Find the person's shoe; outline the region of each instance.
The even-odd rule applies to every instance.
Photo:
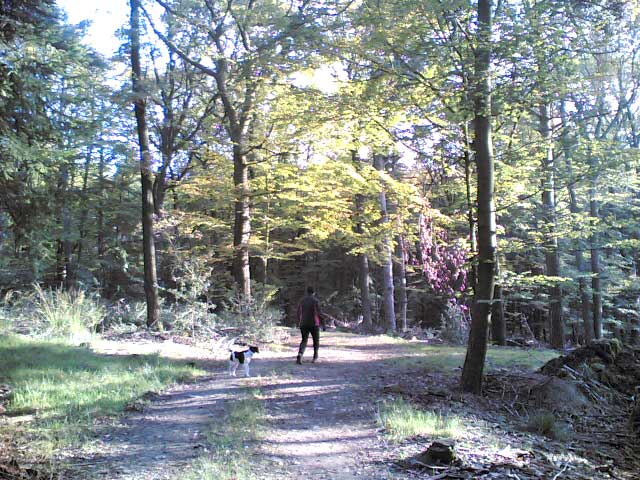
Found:
[[[300,365],[302,364],[301,360],[301,356],[299,354],[296,358],[296,364]]]
[[[312,361],[312,363],[317,363],[319,361],[318,357],[314,357]]]

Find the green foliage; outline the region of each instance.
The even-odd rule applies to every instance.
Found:
[[[464,347],[441,345],[436,346],[417,343],[407,343],[402,345],[402,351],[411,353],[394,359],[391,361],[407,363],[417,366],[427,371],[451,371],[462,367],[466,351]],[[489,347],[487,351],[487,370],[491,371],[503,368],[521,368],[532,371],[538,369],[548,361],[559,356],[558,351],[543,349],[526,349],[510,347]]]
[[[282,289],[279,298],[287,298],[288,286],[321,272],[332,283],[339,266],[366,252],[372,268],[373,289],[382,238],[404,237],[411,289],[429,293],[429,282],[417,276],[416,223],[428,200],[435,223],[453,240],[467,238],[476,196],[474,159],[469,157],[476,19],[473,3],[392,0],[343,4],[305,3],[296,11],[279,2],[232,2],[224,22],[200,1],[172,2],[157,26],[185,53],[212,68],[226,55],[225,89],[242,126],[249,170],[251,210],[250,256],[267,267],[258,280]],[[637,316],[631,312],[639,282],[632,274],[638,261],[638,120],[634,63],[638,19],[629,11],[586,2],[503,4],[496,12],[492,59],[497,231],[506,312],[546,321],[551,286],[563,287],[563,306],[574,323],[579,314],[578,279],[592,280],[592,273],[577,267],[577,250],[588,267],[591,247],[601,251],[603,303],[609,331],[637,328]],[[96,288],[110,300],[125,298],[111,309],[106,325],[140,323],[142,298],[138,158],[133,149],[128,86],[115,93],[103,80],[112,66],[84,45],[82,27],[65,25],[37,0],[29,0],[28,6],[12,6],[6,15],[20,14],[14,33],[2,26],[0,84],[0,288],[27,288],[32,282],[85,289]],[[176,329],[194,335],[222,325],[266,332],[281,314],[269,305],[245,305],[231,297],[235,189],[229,112],[222,113],[221,91],[210,74],[197,73],[174,53],[168,63],[155,55],[146,80],[156,109],[150,108],[155,166],[171,153],[170,163],[158,171],[157,186],[165,186],[164,215],[158,219],[158,268],[165,297],[164,319]],[[2,328],[33,328],[31,302],[14,300],[3,305]],[[547,147],[554,149],[555,226],[543,211],[540,195],[550,172],[544,162]],[[555,277],[545,275],[546,242],[554,226],[563,270]],[[358,316],[351,272],[335,299],[341,311]],[[537,109],[545,101],[551,105],[554,131],[552,146],[542,140]],[[404,157],[382,173],[368,165],[373,153]],[[379,193],[384,189],[391,207],[389,223],[380,222]],[[47,312],[47,321],[66,334],[78,327]],[[459,341],[465,337],[454,317],[443,331]],[[157,41],[149,21],[149,44]],[[88,329],[97,312],[89,312]],[[42,312],[53,307],[42,300]],[[212,40],[219,35],[221,50]]]
[[[104,319],[106,311],[102,301],[97,294],[87,293],[81,290],[66,291],[62,290],[45,290],[35,284],[35,293],[34,304],[36,317],[41,323],[41,328],[46,336],[66,338],[76,342],[85,341],[90,337],[97,327]]]
[[[104,302],[96,292],[87,292],[80,290],[45,289],[34,283],[33,291],[29,292],[8,291],[0,303],[0,331],[29,333],[45,337],[62,338],[77,344],[89,340],[96,330],[97,325],[102,324],[107,314],[107,309]]]
[[[276,288],[266,285],[261,286],[256,285],[253,298],[249,302],[236,296],[229,297],[227,307],[219,316],[218,325],[238,329],[242,337],[253,341],[264,342],[273,341],[274,327],[282,318],[282,310],[274,304],[273,300],[277,292]]]
[[[50,452],[54,449],[79,442],[90,430],[93,420],[101,416],[119,414],[126,404],[148,391],[158,391],[174,382],[191,378],[202,372],[185,365],[169,361],[156,356],[140,356],[126,357],[98,355],[88,349],[71,346],[64,342],[38,341],[15,336],[0,336],[0,377],[13,388],[13,395],[7,410],[12,414],[34,414],[34,422],[30,428],[30,433],[35,439],[34,445],[38,450]]]
[[[394,399],[392,400],[384,401],[378,406],[377,421],[383,427],[390,438],[395,441],[399,441],[420,435],[432,438],[459,438],[464,435],[464,427],[462,419],[456,416],[451,416],[445,413],[423,410],[402,399]]]
[[[122,297],[107,307],[107,315],[104,324],[104,328],[111,328],[115,330],[128,329],[139,327],[146,323],[146,303],[143,301],[129,301],[123,298]]]
[[[470,331],[471,317],[469,311],[457,304],[454,304],[449,306],[442,316],[442,323],[440,327],[440,335],[445,342],[458,345],[466,345]]]

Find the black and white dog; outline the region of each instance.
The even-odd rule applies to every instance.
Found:
[[[236,371],[239,365],[243,365],[245,377],[250,377],[250,364],[254,354],[259,353],[259,349],[257,346],[241,345],[235,345],[235,338],[228,343],[228,349],[230,353],[229,362],[229,374],[232,376],[236,376]],[[236,349],[240,347],[240,350]]]

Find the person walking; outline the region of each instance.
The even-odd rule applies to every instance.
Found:
[[[302,364],[302,359],[307,345],[309,334],[312,336],[314,352],[313,359],[314,364],[318,359],[318,354],[320,342],[319,339],[319,332],[321,325],[324,331],[324,323],[318,301],[314,294],[314,289],[311,287],[307,287],[307,294],[301,301],[298,307],[297,315],[298,325],[300,329],[302,338],[296,360],[296,364]]]

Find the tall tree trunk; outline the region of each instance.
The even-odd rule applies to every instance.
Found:
[[[61,167],[59,179],[58,192],[58,203],[60,207],[58,220],[60,223],[60,235],[58,241],[57,261],[56,270],[57,282],[61,288],[68,289],[71,287],[71,257],[72,247],[70,238],[71,236],[71,218],[68,205],[69,168],[66,164]]]
[[[383,284],[383,304],[385,315],[386,325],[385,330],[393,332],[397,331],[395,311],[393,275],[393,265],[391,243],[389,236],[385,232],[382,243],[382,254],[383,262],[382,266]],[[386,195],[383,187],[380,193],[380,204],[382,220],[382,224],[388,224],[388,217]],[[384,171],[385,156],[376,154],[374,156],[374,167],[378,170],[382,172]]]
[[[158,172],[155,175],[152,188],[154,203],[154,214],[159,218],[164,218],[164,205],[167,188],[167,183],[166,178],[168,166],[171,164],[173,156],[173,152],[170,147],[163,145],[161,154],[162,156],[162,165]],[[163,138],[163,142],[170,141]]]
[[[397,239],[396,254],[396,276],[395,289],[397,293],[400,323],[402,331],[407,331],[407,308],[408,302],[405,258],[404,239],[402,235],[399,235]]]
[[[246,299],[250,298],[251,294],[251,285],[249,251],[249,243],[251,231],[251,224],[249,171],[245,155],[242,144],[235,143],[233,151],[234,167],[234,184],[236,195],[236,199],[234,203],[235,214],[234,227],[234,277],[240,293]]]
[[[86,229],[86,222],[88,214],[88,195],[87,189],[88,187],[88,181],[90,165],[93,151],[93,146],[91,145],[87,150],[83,174],[81,198],[85,206],[82,210],[79,223],[79,235],[76,259],[77,267],[81,267],[83,259],[84,247],[87,234]]]
[[[591,286],[592,290],[592,308],[594,335],[596,339],[602,338],[602,315],[603,311],[602,302],[601,270],[600,257],[599,237],[595,231],[590,235],[591,270],[592,282]],[[589,197],[591,226],[594,230],[597,228],[598,214],[598,204],[596,196],[597,188],[597,162],[592,157],[591,161],[592,175],[589,191]]]
[[[472,184],[471,180],[472,176],[472,168],[471,150],[472,148],[469,137],[469,130],[468,123],[465,121],[463,129],[464,137],[465,141],[464,146],[465,188],[466,186],[467,217],[469,232],[469,245],[471,257],[474,259],[471,263],[469,275],[469,284],[475,295],[477,273],[477,265],[475,258],[477,252],[476,231],[476,222],[474,218],[475,205],[472,199]]]
[[[208,37],[216,51],[213,57],[213,67],[204,64],[190,57],[176,46],[169,37],[153,26],[154,31],[170,50],[180,56],[184,61],[215,80],[219,96],[224,109],[225,125],[233,146],[234,180],[235,193],[234,210],[234,246],[233,273],[237,291],[243,297],[247,299],[251,297],[251,284],[249,254],[249,243],[251,232],[251,211],[249,170],[246,156],[254,116],[256,92],[263,80],[260,76],[256,77],[255,67],[245,68],[238,78],[231,79],[229,64],[235,62],[235,58],[230,58],[230,48],[224,32],[228,26],[222,16],[217,26],[207,29]],[[248,36],[242,31],[243,43],[249,57],[256,52],[247,46]],[[171,12],[171,8],[165,8],[167,13]],[[208,8],[214,7],[207,1]],[[239,89],[233,88],[242,85]]]
[[[245,95],[244,108],[241,112],[235,107],[227,88],[228,66],[221,40],[217,38],[216,43],[221,57],[216,61],[217,71],[211,72],[216,82],[227,118],[227,129],[233,144],[233,161],[234,167],[233,176],[235,192],[234,211],[234,249],[233,272],[238,293],[247,300],[251,297],[251,284],[249,250],[249,242],[251,234],[251,217],[249,169],[247,158],[248,121],[251,117],[255,88],[247,88]]]
[[[101,146],[99,150],[98,181],[99,190],[98,194],[97,211],[97,227],[96,244],[99,262],[103,259],[106,248],[105,240],[104,217],[105,174],[105,160],[103,147]]]
[[[153,188],[154,176],[152,170],[152,162],[149,141],[148,127],[146,120],[146,102],[144,92],[141,83],[140,40],[139,35],[140,26],[139,15],[139,0],[131,0],[131,43],[132,83],[134,98],[134,108],[137,125],[138,137],[140,152],[140,167],[142,191],[142,215],[143,237],[144,271],[144,286],[147,308],[147,326],[162,328],[159,322],[159,307],[154,236],[154,209]]]
[[[369,267],[369,263],[367,254],[363,252],[358,255],[358,277],[363,320],[363,327],[367,330],[371,330],[373,325],[372,322],[372,311],[370,294],[369,289],[370,278]],[[355,232],[359,235],[363,235],[363,226],[360,219],[364,208],[364,196],[358,193],[355,197],[355,207],[358,218],[355,227]],[[352,159],[357,166],[359,161],[354,150],[352,153]]]
[[[477,218],[478,240],[478,258],[477,285],[473,305],[471,330],[460,385],[465,392],[481,393],[483,371],[487,347],[487,336],[494,290],[496,257],[497,253],[495,208],[494,201],[494,166],[491,118],[491,91],[490,76],[492,19],[491,14],[491,0],[478,0],[478,45],[475,52],[474,84],[474,129],[475,133],[474,148],[477,171],[477,193],[478,213]]]
[[[358,256],[359,274],[359,282],[363,320],[363,325],[365,329],[369,330],[373,327],[372,318],[372,309],[369,288],[370,278],[368,256],[363,253]]]
[[[398,234],[396,238],[396,243],[394,267],[394,287],[395,297],[397,301],[396,305],[397,319],[399,319],[400,327],[402,331],[407,331],[407,308],[408,304],[407,291],[407,276],[405,258],[407,257],[406,244],[405,240],[402,234]],[[398,231],[402,231],[402,220],[399,214],[399,209],[397,203],[392,203],[390,207],[391,213],[396,214]],[[401,175],[398,169],[398,163],[394,160],[392,170],[392,174],[396,180],[402,181]]]
[[[575,259],[576,267],[579,271],[578,284],[578,295],[580,299],[580,308],[584,331],[584,341],[589,344],[593,339],[594,332],[591,314],[591,305],[587,289],[587,283],[586,279],[587,271],[587,267],[583,253],[584,242],[579,240],[574,243],[575,251]],[[571,151],[567,137],[568,125],[565,104],[562,100],[560,109],[562,128],[561,143],[563,148],[563,152],[569,176],[568,188],[570,212],[575,215],[582,213],[578,203],[574,185],[575,179],[571,156]]]
[[[542,197],[545,234],[545,254],[546,276],[560,277],[560,262],[556,226],[555,181],[555,164],[551,124],[551,109],[548,103],[540,106],[539,112],[540,120],[540,132],[543,139],[546,152],[543,165],[544,183]],[[562,289],[555,280],[549,288],[550,304],[550,341],[552,348],[563,349],[565,333],[564,328],[564,321],[562,315]]]

